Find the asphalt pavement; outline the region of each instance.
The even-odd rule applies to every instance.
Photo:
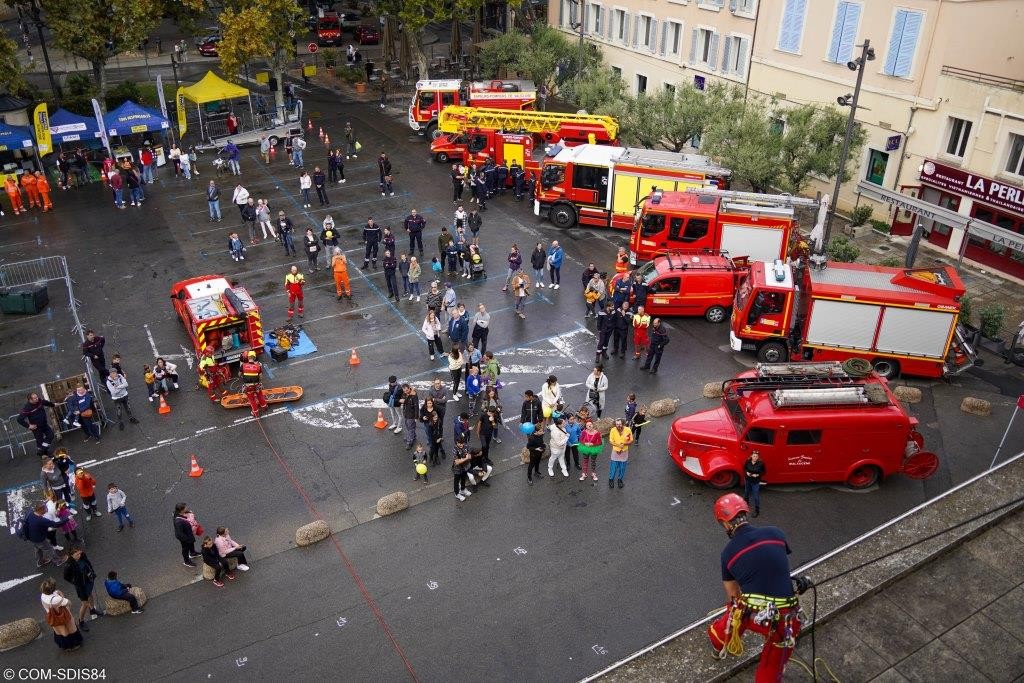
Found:
[[[101,484],[116,480],[125,491],[138,528],[116,535],[109,516],[87,523],[88,551],[99,572],[114,567],[152,596],[145,615],[96,621],[83,649],[60,659],[48,636],[4,658],[17,665],[105,666],[112,680],[342,676],[347,680],[568,680],[586,675],[706,613],[721,601],[716,558],[725,539],[710,517],[715,492],[686,480],[664,452],[670,417],[646,426],[621,491],[557,476],[528,487],[518,455],[524,440],[514,432],[491,450],[500,473],[464,503],[455,501],[446,466],[434,468],[428,485],[416,482],[401,436],[372,428],[382,387],[390,374],[419,383],[448,375],[446,364],[430,362],[418,331],[426,308],[414,302],[387,302],[382,271],[361,271],[360,229],[368,216],[396,227],[413,206],[427,217],[426,262],[452,212],[448,177],[400,116],[308,91],[308,109],[335,141],[350,119],[364,148],[346,167],[347,184],[330,187],[331,207],[302,210],[296,171],[280,159],[263,167],[252,149],[244,150],[242,182],[252,193],[291,215],[299,232],[333,214],[350,260],[354,302],[337,302],[326,270],[308,277],[304,328],[319,352],[270,365],[272,385],[301,384],[306,396],[257,422],[210,404],[184,358],[189,342],[167,298],[174,280],[219,272],[247,287],[262,307],[268,330],[285,320],[284,275],[295,260],[271,240],[249,248],[244,264],[229,260],[225,235],[241,228],[229,200],[234,178],[221,178],[223,223],[207,223],[204,190],[210,168],[205,158],[191,183],[162,172],[143,207],[116,211],[101,185],[54,194],[55,213],[0,221],[0,257],[9,262],[58,253],[68,257],[84,322],[107,337],[107,353],[121,352],[141,425],[107,431],[101,444],[83,444],[78,433],[64,439],[75,460],[88,463]],[[556,373],[572,405],[582,402],[595,344],[577,284],[587,261],[609,267],[626,234],[583,230],[557,232],[508,197],[490,202],[480,239],[489,276],[485,281],[454,280],[461,301],[486,304],[493,316],[489,347],[502,362],[506,418],[518,414],[521,391]],[[809,560],[986,467],[1010,412],[1019,377],[1010,374],[1005,387],[971,374],[947,383],[919,382],[927,399],[912,409],[943,460],[939,474],[924,483],[896,477],[863,494],[825,485],[765,492],[762,519],[786,528],[797,563]],[[637,372],[633,359],[609,361],[609,414],[620,415],[629,390],[644,400],[678,397],[681,414],[713,405],[699,395],[704,382],[730,377],[754,359],[729,353],[727,328],[698,320],[672,320],[671,343],[658,376]],[[27,388],[76,371],[79,361],[63,301],[51,285],[54,302],[45,316],[0,319],[0,417],[17,412]],[[178,501],[189,503],[208,530],[224,524],[248,547],[253,569],[219,590],[182,565],[169,518]],[[538,290],[520,321],[501,287],[508,247],[559,238],[568,253],[561,290]],[[0,539],[0,622],[40,614],[32,549],[9,534]],[[146,400],[139,369],[159,353],[178,357],[182,389],[170,396],[171,416],[159,416]],[[0,466],[7,507],[31,499],[39,464],[30,450]],[[337,532],[333,540],[303,550],[294,547],[294,529],[319,515]],[[374,504],[381,494],[408,491],[413,507],[395,517],[375,519]],[[992,418],[963,416],[956,407],[967,390],[996,399]],[[394,164],[396,197],[379,197],[375,157],[386,150]],[[307,168],[325,160],[321,142],[309,139]],[[201,479],[186,477],[193,453],[206,471]],[[363,362],[353,369],[347,361],[353,347]]]

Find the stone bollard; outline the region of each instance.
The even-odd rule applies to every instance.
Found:
[[[614,425],[614,419],[607,417],[602,417],[594,420],[594,426],[603,436],[607,436]]]
[[[904,403],[913,404],[919,403],[922,399],[922,393],[919,388],[902,385],[893,387],[893,393],[896,398]]]
[[[108,597],[106,598],[105,614],[108,616],[117,616],[131,613],[130,605],[127,601]],[[140,588],[136,586],[132,586],[129,590],[132,595],[137,599],[140,606],[144,606],[148,599],[144,591]]]
[[[295,541],[296,545],[301,547],[311,545],[330,537],[331,531],[326,522],[322,520],[317,520],[313,522],[297,529],[295,535]]]
[[[722,382],[709,382],[704,385],[702,392],[702,397],[711,399],[720,398],[723,398]]]
[[[216,575],[215,569],[204,562],[202,564],[202,575],[204,580],[213,580]],[[229,571],[233,571],[237,568],[238,562],[237,558],[231,557],[233,558],[228,558]]]
[[[648,413],[649,417],[662,417],[670,415],[676,412],[678,403],[677,399],[666,398],[653,401],[649,404]]]
[[[0,625],[0,652],[4,652],[30,643],[40,636],[41,630],[40,624],[37,620],[30,618],[25,618]]]
[[[376,510],[378,515],[383,516],[391,515],[408,508],[409,505],[407,493],[399,491],[387,495],[379,499],[376,505]]]
[[[974,397],[965,397],[962,401],[960,407],[961,411],[979,416],[989,416],[991,413],[991,403],[987,400]]]

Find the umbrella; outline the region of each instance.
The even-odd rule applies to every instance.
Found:
[[[395,27],[393,18],[389,16],[385,19],[382,38],[383,50],[382,54],[384,61],[389,63],[395,60],[394,39]]]
[[[462,50],[461,23],[461,18],[457,15],[452,18],[450,46],[450,58],[454,61],[460,61]]]
[[[410,49],[408,34],[404,30],[401,34],[400,47],[400,54],[399,59],[401,68],[406,75],[408,76],[411,58],[411,47]]]

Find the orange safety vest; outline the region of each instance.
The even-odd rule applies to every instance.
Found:
[[[256,384],[260,383],[261,377],[262,367],[259,362],[246,362],[241,365],[241,375],[244,383],[249,384]]]
[[[626,256],[625,259],[616,258],[615,269],[616,273],[623,273],[627,271],[629,265],[628,256]]]

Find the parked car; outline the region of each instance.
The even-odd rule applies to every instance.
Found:
[[[209,26],[204,28],[195,36],[194,43],[197,48],[212,40],[219,41],[221,38],[219,26]]]
[[[375,45],[380,43],[380,31],[375,26],[361,25],[355,29],[354,36],[356,42],[361,45]]]
[[[218,53],[217,49],[220,39],[219,35],[210,38],[198,46],[198,51],[202,56],[213,57],[217,57]]]
[[[345,30],[355,31],[360,25],[362,21],[362,17],[359,13],[352,11],[346,11],[341,14],[341,21],[342,29]]]

